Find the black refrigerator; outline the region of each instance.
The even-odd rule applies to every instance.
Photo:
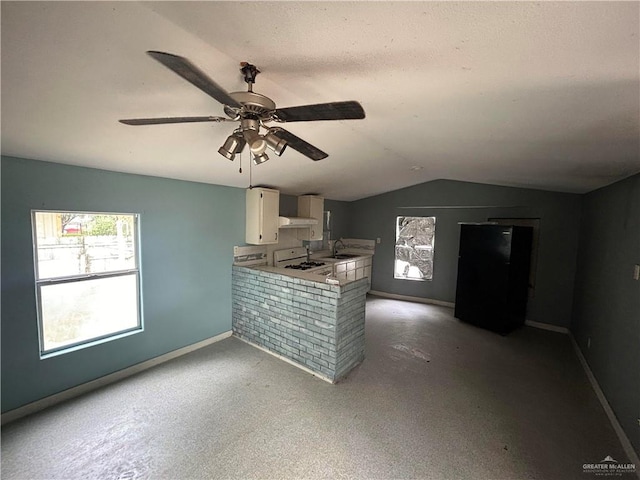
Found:
[[[497,332],[503,335],[524,324],[528,294],[532,238],[532,227],[508,226],[492,224],[461,224],[457,283],[455,305],[455,317],[465,322]]]

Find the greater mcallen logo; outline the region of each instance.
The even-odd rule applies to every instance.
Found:
[[[624,473],[635,473],[636,469],[634,463],[625,463],[627,464],[619,463],[610,456],[606,456],[601,462],[594,464],[583,464],[583,473],[592,473],[598,476],[620,476]]]

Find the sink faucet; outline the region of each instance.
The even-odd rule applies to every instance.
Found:
[[[335,257],[337,253],[337,247],[338,243],[342,244],[342,247],[345,248],[345,246],[342,240],[343,239],[339,239],[334,242],[333,247],[332,256],[334,256]]]

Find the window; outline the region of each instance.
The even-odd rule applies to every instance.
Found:
[[[396,223],[396,234],[395,257],[394,278],[412,280],[432,280],[433,275],[434,242],[436,217],[418,217],[398,216]]]
[[[48,354],[127,332],[141,330],[142,326],[140,310],[140,278],[138,256],[138,216],[134,214],[113,214],[78,212],[32,211],[36,287],[41,355]]]

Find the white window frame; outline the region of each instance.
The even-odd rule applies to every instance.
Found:
[[[435,261],[435,240],[436,216],[423,216],[401,215],[397,215],[395,220],[396,238],[394,246],[394,279],[398,280],[419,281],[431,281],[433,280]],[[397,271],[397,262],[402,260],[398,258],[397,251],[400,232],[399,224],[401,219],[405,219],[408,218],[433,218],[433,226],[434,232],[431,245],[416,245],[411,247],[414,251],[419,250],[427,250],[431,252],[431,262],[432,266],[431,277],[427,278],[423,277],[411,277],[399,274]],[[406,245],[399,245],[403,247]]]
[[[139,214],[135,213],[115,212],[100,212],[80,211],[33,209],[31,213],[32,221],[32,235],[34,266],[37,312],[40,357],[43,358],[87,347],[134,333],[142,331],[143,327],[141,292],[139,225]],[[36,213],[41,213],[87,215],[112,215],[133,216],[134,231],[132,235],[134,243],[133,247],[135,260],[134,268],[95,273],[60,276],[40,279],[39,268]],[[45,349],[41,291],[43,287],[62,284],[88,281],[126,276],[135,275],[136,295],[136,307],[137,323],[135,327],[117,330],[106,334],[81,340],[76,342],[66,344],[55,348]]]

